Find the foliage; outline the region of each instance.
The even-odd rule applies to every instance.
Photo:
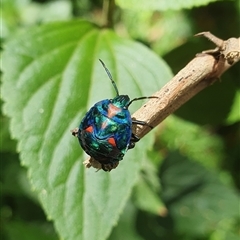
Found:
[[[114,90],[98,59],[102,59],[112,73],[121,94],[128,94],[131,98],[151,95],[172,78],[172,72],[178,71],[198,52],[212,47],[205,39],[192,39],[194,33],[208,30],[223,38],[236,37],[238,31],[237,24],[224,24],[227,22],[238,23],[239,9],[236,2],[188,1],[148,1],[116,1],[118,8],[114,8],[111,1],[105,1],[109,6],[102,7],[99,1],[33,1],[3,0],[2,61],[2,81],[1,94],[3,99],[1,121],[1,237],[6,240],[19,239],[64,239],[68,240],[83,239],[101,240],[132,239],[161,239],[206,240],[239,239],[239,218],[238,207],[240,186],[237,166],[239,159],[238,143],[240,118],[239,111],[239,87],[237,66],[232,67],[222,78],[220,82],[205,90],[191,100],[140,141],[133,150],[129,150],[118,168],[108,173],[101,171],[96,173],[94,169],[85,169],[82,163],[86,158],[77,141],[71,135],[70,130],[76,127],[88,109],[96,102],[105,98],[114,97]],[[131,108],[132,113],[142,104],[135,102]],[[218,20],[219,11],[227,18]],[[102,24],[115,28],[101,28]]]

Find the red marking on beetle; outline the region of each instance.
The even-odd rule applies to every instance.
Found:
[[[91,133],[93,132],[93,128],[94,127],[90,126],[86,128],[85,131]]]
[[[109,142],[112,146],[116,147],[116,143],[114,138],[112,137],[110,138],[108,138],[107,142],[108,140],[108,144]]]
[[[121,111],[121,109],[117,107],[112,104],[109,104],[108,109],[107,117],[111,119],[113,117],[120,111]]]

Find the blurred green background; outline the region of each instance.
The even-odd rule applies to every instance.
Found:
[[[240,238],[240,216],[239,201],[240,179],[240,112],[240,88],[239,62],[223,75],[219,82],[197,95],[161,124],[154,133],[154,148],[147,153],[153,162],[146,162],[143,169],[121,216],[108,239],[185,240],[236,240]],[[240,6],[239,1],[215,1],[211,2],[201,1],[195,6],[194,1],[187,7],[183,5],[177,5],[172,1],[156,7],[142,8],[132,1],[125,5],[123,1],[116,1],[116,6],[110,6],[110,10],[106,12],[107,1],[103,2],[99,0],[46,1],[16,0],[2,0],[1,29],[1,47],[4,51],[4,44],[17,33],[32,27],[54,21],[62,20],[66,21],[76,18],[82,18],[100,25],[107,25],[113,28],[118,35],[141,42],[164,59],[175,74],[198,53],[204,50],[214,48],[213,44],[204,38],[193,38],[194,34],[204,31],[209,31],[223,39],[239,36],[240,18]],[[11,139],[9,129],[9,119],[1,113],[1,173],[0,177],[1,191],[1,210],[0,239],[7,240],[60,239],[52,223],[48,221],[35,193],[31,190],[26,169],[21,167],[16,142]]]

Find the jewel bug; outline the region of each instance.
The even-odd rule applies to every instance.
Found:
[[[128,107],[135,101],[150,98],[158,98],[153,96],[135,98],[131,100],[128,95],[120,95],[117,87],[110,72],[105,65],[103,61],[99,59],[107,74],[116,92],[116,97],[112,99],[105,99],[96,103],[86,114],[78,127],[71,131],[73,136],[77,137],[82,148],[93,159],[100,164],[97,168],[102,169],[105,171],[110,171],[118,166],[120,160],[122,160],[127,150],[133,148],[139,139],[132,131],[132,124],[148,125],[151,128],[146,122],[132,119]],[[90,165],[86,167],[91,167],[91,163]]]

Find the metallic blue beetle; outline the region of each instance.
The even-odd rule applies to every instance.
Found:
[[[134,101],[149,98],[157,98],[155,97],[142,97],[131,100],[128,95],[119,95],[117,87],[109,71],[103,62],[99,59],[108,75],[112,83],[117,94],[116,98],[110,99],[106,99],[96,103],[86,114],[80,124],[79,128],[72,130],[72,134],[78,138],[80,144],[84,151],[100,164],[101,168],[105,171],[110,171],[118,166],[119,161],[122,160],[127,150],[134,147],[139,138],[132,133],[132,124],[149,125],[142,121],[132,120],[128,107]]]

